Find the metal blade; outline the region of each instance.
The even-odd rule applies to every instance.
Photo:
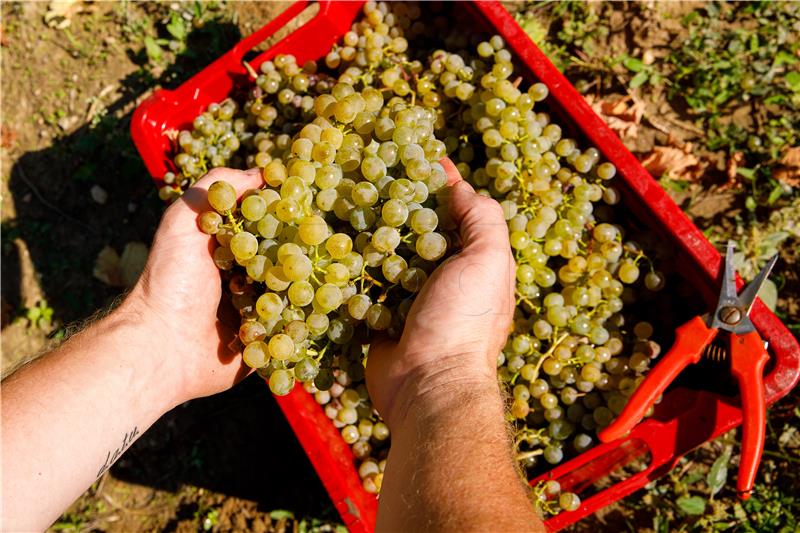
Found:
[[[739,306],[735,282],[735,271],[733,263],[733,257],[735,245],[734,241],[728,241],[723,266],[723,274],[721,282],[721,287],[719,299],[711,319],[710,327],[729,331],[733,331],[745,315],[744,311],[735,309]]]
[[[735,245],[734,241],[728,241],[723,267],[723,276],[721,285],[721,289],[718,307],[735,304],[737,299],[737,293],[735,281],[735,271],[733,262],[733,258]]]
[[[764,283],[768,278],[771,271],[778,258],[778,253],[771,258],[758,274],[742,291],[739,296],[739,304],[747,315],[749,313],[756,297]]]

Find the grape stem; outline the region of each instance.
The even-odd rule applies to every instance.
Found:
[[[538,375],[542,365],[545,360],[552,356],[556,347],[567,337],[568,337],[568,333],[564,333],[559,337],[552,344],[546,352],[540,357],[535,366],[534,371],[534,376],[530,381],[532,382],[538,379]]]
[[[540,455],[544,453],[543,449],[539,448],[539,449],[518,453],[515,457],[515,461],[522,461],[526,459]]]

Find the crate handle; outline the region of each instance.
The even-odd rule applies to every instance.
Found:
[[[601,444],[579,455],[570,461],[559,466],[533,481],[556,480],[567,490],[579,493],[604,476],[625,466],[637,459],[650,455],[647,467],[623,480],[603,489],[582,501],[578,509],[571,512],[563,512],[546,521],[548,529],[556,531],[615,502],[637,490],[673,467],[680,457],[673,457],[676,450],[674,436],[678,430],[674,420],[663,423],[651,418],[635,427],[629,435],[620,440]]]
[[[312,3],[307,0],[300,0],[295,2],[267,24],[239,42],[230,51],[231,63],[239,65],[247,53],[262,42],[270,37],[305,10]],[[320,9],[314,18],[324,15],[327,11],[331,2],[330,0],[319,0]]]

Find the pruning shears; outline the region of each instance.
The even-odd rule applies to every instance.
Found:
[[[722,286],[714,313],[695,317],[677,328],[673,346],[647,375],[631,396],[625,407],[616,419],[598,434],[602,442],[611,442],[626,435],[644,416],[650,407],[685,367],[697,363],[704,356],[716,359],[730,357],[730,368],[739,385],[743,416],[742,444],[737,483],[737,493],[741,499],[748,499],[752,492],[755,477],[764,447],[766,425],[766,407],[763,371],[769,357],[765,344],[748,316],[757,294],[769,275],[777,259],[777,254],[770,259],[751,283],[737,295],[733,262],[734,243],[729,241],[724,260]],[[720,330],[729,333],[727,347],[712,343]]]

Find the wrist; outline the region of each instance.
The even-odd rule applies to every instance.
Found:
[[[485,354],[462,353],[438,358],[434,361],[419,366],[406,373],[388,410],[386,418],[389,425],[393,430],[404,423],[408,418],[433,417],[445,416],[454,411],[463,409],[464,405],[474,402],[489,404],[496,403],[502,410],[502,398],[497,379],[496,368],[484,365],[465,364],[469,361],[485,360]]]
[[[136,356],[135,366],[140,383],[139,388],[150,397],[157,397],[160,401],[159,409],[165,412],[189,399],[185,392],[186,388],[179,368],[176,364],[179,358],[174,357],[174,344],[168,328],[165,323],[151,307],[137,285],[107,319],[118,323],[122,331],[120,336],[127,347],[133,345]]]

